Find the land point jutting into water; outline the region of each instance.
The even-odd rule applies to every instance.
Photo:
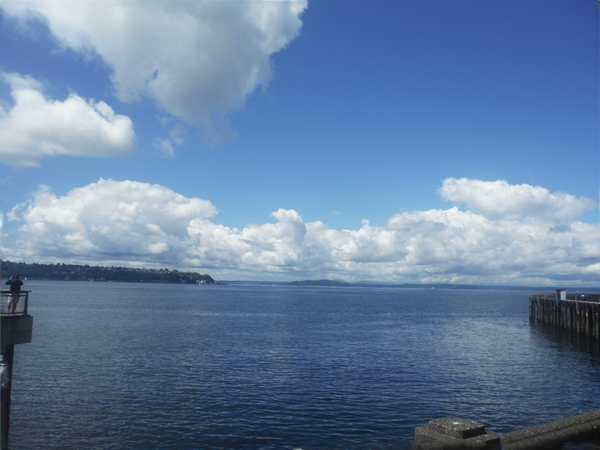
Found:
[[[19,274],[27,279],[42,280],[94,281],[133,282],[159,283],[208,284],[219,284],[210,275],[193,272],[188,272],[173,270],[167,268],[155,269],[120,267],[112,267],[66,264],[45,264],[1,261],[1,273],[6,275]]]

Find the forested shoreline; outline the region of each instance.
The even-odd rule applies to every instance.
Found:
[[[15,274],[19,274],[23,278],[35,280],[62,280],[85,281],[107,281],[130,282],[163,283],[178,283],[191,284],[195,283],[208,284],[220,284],[207,274],[200,274],[196,272],[185,272],[166,268],[156,269],[94,266],[86,265],[64,264],[60,263],[54,264],[25,263],[21,262],[1,261],[1,275],[6,278]]]

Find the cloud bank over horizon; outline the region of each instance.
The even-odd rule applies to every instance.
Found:
[[[600,225],[578,222],[573,218],[587,209],[598,208],[594,201],[527,185],[510,185],[504,181],[488,181],[448,178],[438,192],[448,201],[466,204],[470,210],[462,211],[456,206],[446,210],[412,211],[395,214],[383,224],[375,226],[364,220],[360,228],[352,230],[334,230],[321,221],[305,222],[297,211],[282,208],[271,214],[274,223],[250,224],[241,229],[228,227],[215,221],[218,210],[209,200],[185,197],[163,186],[131,181],[100,180],[84,187],[73,189],[63,196],[56,196],[48,186],[41,186],[29,201],[13,207],[6,218],[21,224],[13,236],[4,236],[4,243],[12,242],[2,250],[7,259],[27,261],[180,268],[207,272],[219,279],[290,280],[302,278],[320,278],[398,282],[549,285],[562,284],[597,284],[600,277]]]
[[[73,51],[90,59],[98,59],[110,69],[110,78],[116,97],[123,102],[135,102],[145,98],[150,99],[162,110],[184,121],[205,128],[208,139],[218,139],[220,135],[230,134],[225,116],[230,111],[243,105],[249,95],[260,86],[266,87],[272,77],[271,57],[298,36],[302,23],[300,16],[308,5],[307,0],[243,2],[215,1],[204,2],[180,1],[129,2],[115,1],[50,2],[43,0],[33,0],[26,2],[0,2],[0,9],[6,18],[16,21],[22,31],[40,22],[46,26],[59,49]]]

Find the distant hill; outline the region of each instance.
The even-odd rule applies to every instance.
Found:
[[[354,287],[377,288],[400,289],[451,289],[474,290],[529,290],[539,292],[546,292],[551,293],[557,288],[565,288],[571,292],[586,292],[590,293],[600,291],[599,287],[570,287],[566,286],[547,287],[539,286],[535,287],[529,286],[489,285],[452,284],[446,283],[422,284],[415,283],[397,284],[393,284],[382,282],[372,282],[362,281],[353,283],[336,280],[301,280],[288,282],[276,281],[243,281],[227,280],[222,283],[234,285],[262,285],[295,286],[330,287]]]
[[[346,287],[351,286],[355,286],[357,285],[341,281],[327,280],[305,280],[301,281],[294,281],[286,283],[289,285],[312,286],[344,286]]]
[[[176,270],[115,267],[91,266],[87,265],[53,264],[24,263],[7,261],[1,261],[0,267],[2,276],[6,277],[17,274],[28,279],[55,280],[100,281],[162,283],[182,283],[191,284],[195,283],[210,284],[221,284],[209,275],[192,272],[184,272]]]
[[[507,286],[485,285],[447,284],[414,284],[392,284],[381,282],[362,282],[350,283],[341,281],[325,280],[303,280],[284,283],[279,283],[282,284],[304,286],[321,286],[344,287],[398,288],[409,289],[468,289],[475,290],[479,289],[492,290],[509,290],[532,289],[542,289],[547,290],[551,288],[537,288],[525,286]]]

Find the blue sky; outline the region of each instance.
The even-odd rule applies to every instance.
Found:
[[[599,11],[593,1],[520,2],[360,1],[226,2],[222,1],[136,2],[18,2],[0,0],[0,168],[3,258],[11,260],[167,267],[198,270],[223,279],[289,280],[307,278],[415,282],[600,285],[599,163]]]

